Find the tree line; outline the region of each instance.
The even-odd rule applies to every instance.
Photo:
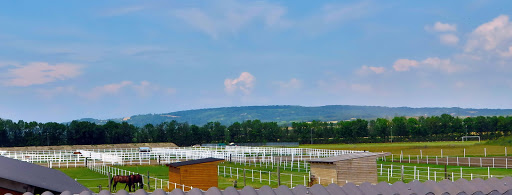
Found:
[[[391,119],[380,118],[373,120],[358,119],[349,121],[329,122],[316,121],[308,122],[293,122],[289,125],[280,125],[276,122],[263,122],[259,120],[249,120],[242,122],[235,122],[227,126],[217,122],[210,122],[201,126],[174,121],[166,122],[156,125],[150,124],[140,127],[124,122],[119,123],[111,121],[101,125],[85,121],[73,121],[68,124],[52,122],[44,123],[20,121],[16,122],[9,120],[0,119],[0,147],[27,146],[108,144],[132,143],[172,142],[180,146],[187,146],[205,143],[247,143],[287,141],[305,143],[350,143],[373,142],[406,141],[432,141],[455,140],[464,135],[478,135],[485,139],[493,139],[512,133],[512,116],[483,116],[462,118],[444,114],[440,116],[420,117],[408,117],[398,116]]]

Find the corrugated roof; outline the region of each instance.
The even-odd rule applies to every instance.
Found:
[[[166,165],[168,166],[177,167],[181,166],[197,164],[210,162],[221,161],[225,159],[213,158],[205,158],[203,159],[191,160],[187,161],[172,163]]]
[[[368,183],[364,183],[358,186],[351,183],[346,184],[342,187],[335,184],[324,186],[317,184],[309,188],[301,185],[296,186],[291,189],[283,184],[277,188],[273,189],[268,186],[264,186],[259,189],[254,189],[253,187],[247,186],[240,190],[230,187],[223,190],[213,187],[206,191],[195,188],[185,193],[180,189],[175,189],[171,192],[165,192],[159,188],[151,193],[146,192],[143,190],[137,190],[133,195],[226,195],[375,195],[379,194],[384,195],[459,195],[512,195],[512,177],[506,177],[502,179],[492,178],[485,180],[477,179],[470,181],[460,179],[454,182],[448,180],[444,180],[439,182],[429,181],[423,183],[415,181],[409,183],[397,182],[390,184],[384,182],[374,185]],[[129,195],[126,191],[122,190],[114,194],[117,195]],[[99,195],[110,195],[111,193],[107,190],[103,190]],[[80,195],[91,195],[90,192],[84,192]]]
[[[327,163],[331,163],[339,161],[347,160],[365,157],[374,156],[379,157],[389,155],[389,153],[381,153],[365,152],[362,152],[358,153],[353,153],[345,154],[337,156],[333,156],[324,158],[318,158],[309,160],[309,162]]]
[[[83,191],[88,191],[88,189],[60,171],[53,169],[30,163],[18,160],[0,156],[0,177],[9,180],[14,181],[57,192],[62,192],[67,190],[73,193],[79,193]]]

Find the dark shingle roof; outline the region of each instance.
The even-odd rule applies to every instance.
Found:
[[[298,185],[291,189],[284,185],[278,187],[273,189],[268,186],[264,186],[259,189],[254,189],[253,187],[247,186],[241,190],[237,190],[233,187],[229,187],[223,190],[213,187],[206,191],[195,188],[187,192],[183,192],[180,188],[175,189],[171,192],[167,193],[160,189],[155,190],[151,194],[142,190],[138,190],[132,195],[225,195],[375,195],[379,194],[384,195],[512,195],[512,177],[506,177],[501,179],[493,178],[485,180],[477,179],[470,181],[464,179],[460,179],[454,182],[448,180],[444,180],[439,182],[429,181],[423,183],[416,181],[408,183],[398,182],[391,184],[385,182],[381,182],[375,185],[364,183],[358,186],[351,183],[346,184],[342,187],[335,184],[324,186],[317,184],[309,188],[301,185]],[[127,195],[127,191],[121,190],[115,195]],[[98,194],[107,195],[111,194],[108,190],[104,190]],[[80,193],[84,195],[91,194],[90,193]]]
[[[366,152],[362,152],[360,153],[353,153],[345,154],[337,156],[333,156],[324,158],[318,158],[309,160],[309,162],[327,163],[331,163],[339,161],[347,160],[365,157],[374,156],[378,157],[385,156],[389,155],[389,153],[380,153]]]
[[[166,165],[168,166],[177,167],[181,166],[197,164],[211,162],[219,161],[223,161],[225,159],[213,158],[206,158],[202,159],[192,160],[187,161],[172,163]]]
[[[60,171],[53,169],[30,163],[18,160],[0,156],[0,177],[5,179],[18,182],[60,193],[67,190],[73,193],[79,193],[83,191],[90,191],[88,189],[71,178]]]

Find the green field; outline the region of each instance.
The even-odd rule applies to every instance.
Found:
[[[488,145],[483,142],[479,143],[478,141],[467,141],[463,142],[459,141],[447,141],[445,142],[409,142],[387,143],[374,143],[352,144],[310,144],[300,145],[301,148],[333,149],[346,150],[364,150],[372,152],[390,152],[396,155],[403,153],[405,156],[409,155],[413,156],[423,154],[423,156],[441,156],[441,149],[443,152],[443,156],[464,156],[464,148],[466,151],[466,156],[484,156],[484,150],[486,150],[487,156],[503,156],[505,153],[505,146],[493,145]]]
[[[234,186],[234,181],[237,181],[237,188],[240,189],[244,187],[243,169],[246,168],[246,185],[258,188],[270,184],[268,180],[269,176],[268,172],[270,171],[271,187],[277,187],[277,168],[271,168],[237,165],[233,163],[221,163],[219,170],[219,188],[224,189],[230,186]],[[379,182],[383,181],[393,183],[397,181],[401,181],[401,166],[404,165],[404,182],[409,182],[414,180],[414,167],[418,170],[419,180],[424,181],[429,178],[427,167],[430,167],[430,179],[439,181],[446,178],[444,171],[444,165],[433,165],[417,164],[399,163],[383,162],[379,161],[377,168]],[[85,168],[62,168],[59,169],[93,191],[98,192],[98,185],[102,185],[104,189],[108,188],[107,180],[106,176],[97,173]],[[305,172],[290,171],[281,169],[281,185],[292,186],[308,184],[308,178],[309,174]],[[149,170],[150,176],[168,180],[168,168],[164,166],[124,166],[119,168],[126,170],[135,171],[145,175]],[[463,178],[470,180],[473,173],[473,178],[488,179],[488,168],[463,167]],[[512,169],[490,168],[490,175],[496,177],[512,176]],[[460,178],[460,166],[447,166],[447,178],[449,179],[453,176],[455,180]],[[325,185],[330,184],[330,179],[324,178],[321,183]],[[393,164],[393,176],[388,178],[388,168],[390,171]],[[118,190],[124,188],[124,184],[118,184]],[[154,190],[154,183],[150,180],[151,190]],[[226,166],[225,172],[222,166]],[[260,181],[260,170],[262,172]],[[289,182],[293,180],[293,185]],[[382,172],[380,165],[382,163]],[[145,189],[148,190],[146,185]]]
[[[363,150],[375,152],[390,152],[397,155],[403,152],[404,156],[410,155],[412,156],[419,155],[421,149],[423,156],[440,156],[441,148],[443,151],[443,156],[463,156],[466,149],[466,156],[484,156],[484,147],[487,152],[487,156],[503,156],[505,152],[505,147],[497,145],[489,145],[472,141],[464,142],[452,141],[450,142],[423,142],[389,143],[349,144],[326,144],[304,145],[299,146],[303,148],[334,149],[349,150]],[[237,181],[237,188],[244,188],[243,170],[246,169],[246,177],[245,181],[246,185],[258,188],[264,185],[269,185],[269,171],[271,172],[270,177],[270,187],[277,187],[277,168],[253,166],[246,166],[227,162],[219,164],[226,167],[226,172],[223,167],[219,169],[219,188],[223,189],[234,185],[234,181]],[[444,165],[434,165],[382,162],[377,162],[383,165],[382,176],[380,166],[378,167],[379,181],[388,181],[387,171],[393,164],[393,177],[388,178],[391,183],[401,180],[400,167],[405,165],[404,178],[404,182],[409,182],[413,180],[414,166],[419,170],[420,181],[425,181],[428,177],[427,167],[430,167],[430,179],[434,181],[434,173],[437,181],[445,178]],[[102,185],[104,189],[108,187],[107,176],[92,171],[86,168],[63,168],[59,169],[85,186],[98,193],[98,186]],[[116,166],[118,168],[135,172],[146,175],[148,172],[151,177],[168,180],[168,167],[164,166]],[[281,169],[281,185],[301,185],[308,184],[308,180],[309,173],[286,170]],[[486,179],[488,175],[488,168],[463,167],[463,178],[470,180],[473,173],[473,178],[481,177],[480,178]],[[492,168],[490,174],[497,177],[512,176],[512,169],[508,169]],[[447,166],[448,174],[445,175],[450,179],[453,171],[455,179],[460,177],[460,167],[456,166]],[[326,185],[330,181],[323,178],[321,183]],[[124,188],[124,184],[120,184],[118,189]],[[289,182],[293,180],[293,184]],[[236,171],[238,167],[238,174]]]
[[[99,190],[98,186],[101,185],[104,189],[108,189],[108,180],[107,176],[101,174],[90,170],[87,168],[82,167],[79,167],[75,168],[55,168],[60,171],[61,171],[70,177],[76,180],[81,184],[95,192],[99,192]],[[120,186],[118,183],[118,189],[120,189],[119,186]],[[121,186],[124,187],[124,185]]]
[[[488,169],[491,176],[501,178],[507,176],[512,176],[512,169],[496,168],[487,168],[473,167],[451,166],[446,166],[447,172],[446,177],[445,176],[444,165],[436,165],[428,164],[430,165],[423,164],[395,163],[378,161],[378,164],[384,164],[383,165],[382,176],[381,174],[381,170],[379,165],[377,169],[379,178],[379,182],[384,181],[388,182],[387,171],[392,168],[389,166],[393,164],[393,177],[390,177],[389,182],[393,183],[401,180],[401,166],[404,165],[404,182],[406,183],[414,180],[414,166],[419,172],[419,181],[426,181],[428,178],[428,167],[430,167],[430,180],[436,180],[439,181],[446,178],[451,179],[452,173],[455,180],[461,178],[460,171],[462,167],[462,178],[467,180],[471,180],[471,174],[473,174],[473,179],[475,178],[488,179]],[[438,176],[434,179],[434,175]]]

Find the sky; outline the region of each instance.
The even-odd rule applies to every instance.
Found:
[[[105,119],[152,113],[165,113],[183,110],[235,106],[270,105],[300,105],[304,106],[351,105],[430,107],[496,108],[512,109],[512,1],[506,0],[410,1],[406,0],[386,1],[289,1],[279,0],[265,1],[225,0],[199,1],[194,0],[94,1],[29,1],[14,1],[0,1],[0,118],[45,122],[51,121],[62,122],[83,118]]]

